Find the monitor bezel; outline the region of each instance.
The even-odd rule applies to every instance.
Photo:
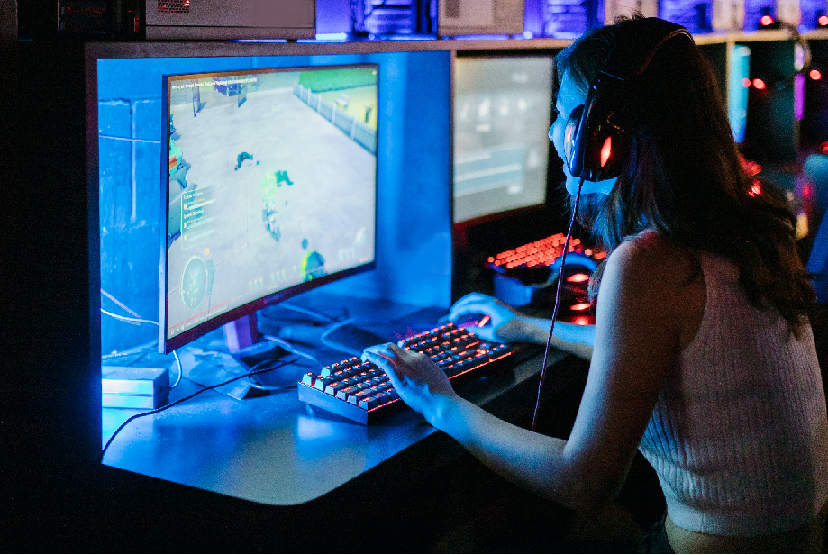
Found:
[[[374,202],[374,259],[365,263],[288,287],[280,291],[263,296],[215,316],[171,338],[167,337],[168,323],[168,231],[169,181],[168,156],[161,155],[160,166],[162,181],[161,204],[159,280],[159,353],[167,354],[226,324],[297,295],[335,281],[377,269],[378,229],[379,208],[378,204],[379,176],[379,158],[380,142],[378,137],[375,159]],[[377,94],[378,104],[381,97],[381,69],[379,63],[357,63],[352,64],[312,65],[293,66],[176,74],[163,74],[162,79],[162,115],[163,119],[161,141],[162,149],[168,149],[170,108],[169,104],[171,79],[195,79],[207,77],[249,75],[256,73],[270,73],[347,68],[374,68],[377,72]],[[377,109],[377,128],[379,132],[382,113]]]

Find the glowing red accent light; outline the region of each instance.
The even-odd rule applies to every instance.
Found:
[[[576,283],[581,283],[589,280],[589,276],[585,274],[581,273],[579,273],[571,276],[567,278],[568,283],[569,282]]]
[[[757,196],[762,194],[761,184],[758,180],[754,180],[750,190],[749,193],[752,196]]]
[[[578,304],[571,305],[570,309],[574,311],[582,311],[587,310],[590,306],[590,304],[586,303],[576,303]]]
[[[766,85],[763,80],[759,79],[760,78],[755,78],[753,81],[753,86],[757,89],[762,90],[766,88]]]
[[[482,327],[486,325],[490,320],[490,317],[487,315],[485,315],[477,324],[478,327]]]
[[[590,324],[590,320],[589,317],[585,316],[580,316],[573,319],[573,323],[577,325],[585,326]]]
[[[594,259],[599,260],[606,258],[607,254],[605,251],[602,251],[595,253],[593,256]]]
[[[743,87],[747,88],[750,87],[751,83],[751,80],[748,78],[746,77],[742,79],[742,83]]]
[[[828,26],[828,16],[824,15],[823,15],[818,18],[818,24],[822,26]]]
[[[601,151],[600,168],[604,168],[611,154],[611,137],[607,137]]]
[[[816,69],[812,69],[811,71],[810,69],[809,76],[814,80],[819,80],[823,77],[820,71]]]
[[[813,189],[811,185],[804,185],[802,191],[802,193],[803,197],[807,198],[811,197],[813,193]]]
[[[766,26],[767,26],[773,23],[773,18],[769,15],[763,15],[760,19],[760,24]]]
[[[828,141],[826,141],[821,144],[821,149],[823,154],[828,155]]]

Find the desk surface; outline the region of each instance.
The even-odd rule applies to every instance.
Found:
[[[436,431],[417,414],[407,409],[369,426],[354,423],[299,401],[294,388],[266,395],[238,400],[211,390],[160,413],[136,419],[121,431],[107,451],[103,464],[264,504],[289,505],[306,502],[325,494],[382,463],[414,444],[425,440]],[[509,370],[465,384],[457,393],[505,418],[510,419],[509,396],[523,390],[524,413],[531,410],[531,395],[525,396],[536,386],[540,363],[539,356],[533,356]],[[106,409],[103,413],[105,442],[117,426],[137,411]],[[171,394],[171,400],[179,399],[198,390],[200,386],[184,378]],[[407,321],[399,318],[401,307],[375,306],[370,314],[377,319],[397,313],[397,322]],[[342,353],[319,351],[315,355],[325,364],[346,358]],[[552,357],[552,364],[562,359],[565,354],[556,352]],[[303,366],[297,370],[299,376],[308,370]]]

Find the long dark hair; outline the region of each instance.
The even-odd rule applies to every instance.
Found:
[[[783,197],[771,194],[768,186],[761,195],[752,191],[753,181],[744,173],[715,76],[707,59],[690,40],[670,40],[656,53],[625,105],[627,130],[632,137],[631,155],[610,195],[591,195],[583,205],[586,223],[597,242],[610,252],[625,239],[651,228],[674,244],[691,252],[708,252],[731,260],[739,269],[739,281],[750,303],[761,310],[777,309],[796,334],[816,296],[795,247],[795,219]],[[584,91],[596,79],[609,53],[618,45],[619,36],[628,37],[640,26],[641,18],[632,18],[588,32],[555,57],[555,93],[565,72]],[[595,291],[603,269],[598,269],[595,281]]]

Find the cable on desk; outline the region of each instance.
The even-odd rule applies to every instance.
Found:
[[[181,379],[183,374],[183,367],[181,363],[180,359],[177,353],[177,349],[172,351],[177,362],[178,368],[178,375],[175,383],[170,388],[170,389],[174,388],[179,385]]]
[[[157,346],[159,341],[155,340],[124,351],[114,351],[110,354],[102,355],[101,358],[103,360],[118,358],[131,355],[140,354]]]
[[[317,364],[320,368],[324,366],[317,358],[294,347],[289,342],[272,335],[266,334],[262,337],[267,340],[275,343],[287,351],[291,353],[307,359]]]
[[[127,317],[116,314],[105,310],[106,309],[100,308],[101,312],[117,320],[135,325],[139,325],[143,323],[153,324],[157,326],[160,324],[157,322],[143,319]]]
[[[103,462],[107,450],[119,432],[125,428],[129,423],[138,418],[162,412],[174,406],[190,399],[208,390],[218,388],[240,379],[271,371],[296,362],[296,359],[282,361],[273,367],[256,370],[255,367],[270,361],[264,361],[253,367],[250,372],[230,379],[222,383],[204,387],[194,393],[184,397],[176,401],[153,410],[133,415],[129,418],[114,432],[105,445],[102,451],[101,462]]]
[[[101,293],[125,311],[132,315],[132,317],[122,316],[106,310],[101,306],[101,312],[117,320],[134,325],[139,325],[144,323],[151,324],[158,326],[159,322],[148,320],[142,317],[136,312],[107,292],[101,288],[100,289]]]
[[[281,302],[278,306],[284,308],[311,316],[333,323],[340,321],[336,318],[329,316],[325,314],[309,310],[290,303]],[[349,316],[349,313],[346,307],[346,320]]]
[[[336,330],[345,325],[354,321],[354,318],[347,318],[328,327],[328,329],[323,332],[320,338],[320,342],[327,347],[342,352],[355,356],[361,356],[363,351],[359,351],[350,348],[340,343],[328,339],[328,336]]]

